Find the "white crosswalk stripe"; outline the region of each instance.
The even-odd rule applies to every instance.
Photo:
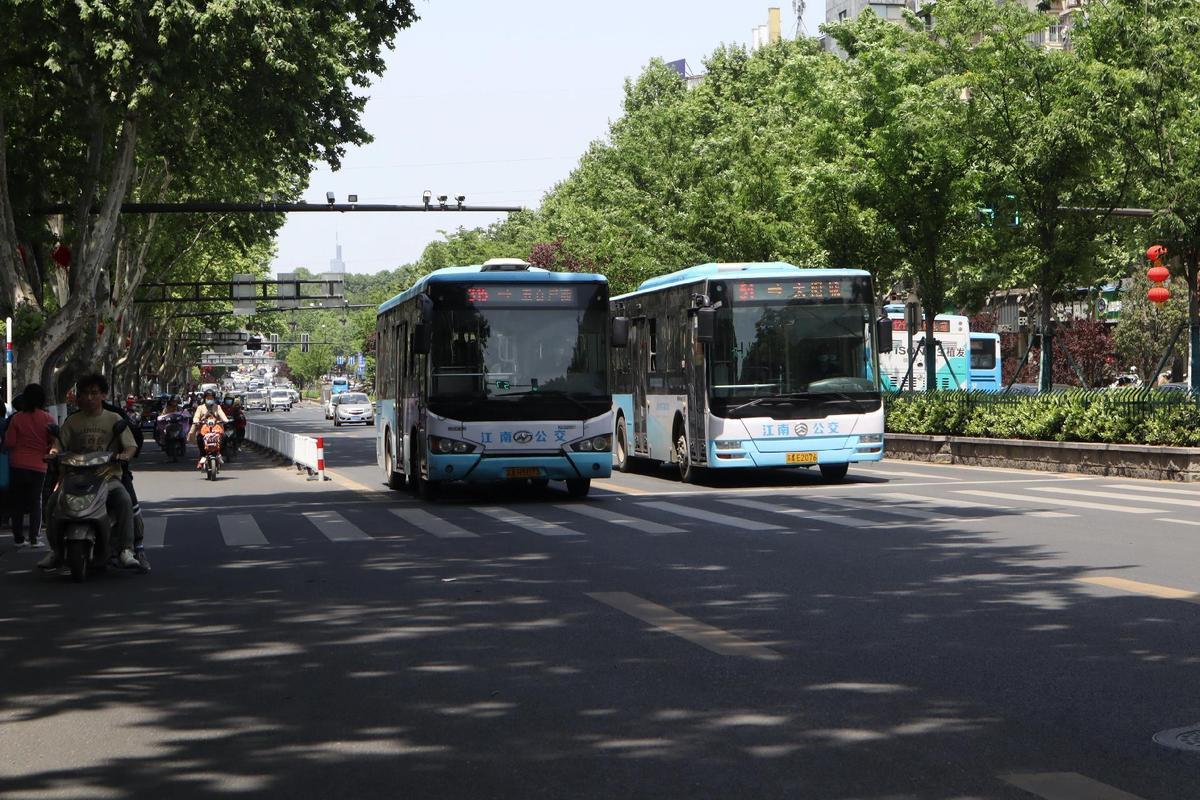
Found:
[[[923,495],[895,492],[897,493],[882,493],[876,496],[891,499],[901,500],[911,505],[936,508],[939,513],[948,513],[945,506],[952,506],[956,508],[975,508],[987,510],[997,510],[1043,518],[1059,518],[1074,517],[1078,515],[1065,512],[1034,510],[1005,504],[973,502],[958,497],[943,499],[933,498]],[[971,493],[1003,499],[1017,499],[1026,500],[1031,499],[1016,495],[1006,495],[985,491],[953,490],[958,494]]]
[[[1075,496],[1094,497],[1119,500],[1123,499],[1134,500],[1138,502],[1146,502],[1200,508],[1200,503],[1196,500],[1186,500],[1181,498],[1152,496],[1122,497],[1111,492],[1065,489],[1058,490],[1046,487],[1028,487],[1032,490],[1042,492],[1055,492],[1068,494]]]
[[[863,520],[848,516],[815,512],[811,509],[779,506],[770,503],[748,499],[732,498],[719,500],[724,503],[751,509],[796,516],[800,522],[821,522],[860,529],[871,526],[864,524]]]
[[[553,522],[546,522],[502,507],[482,507],[474,510],[492,517],[498,521],[514,525],[540,535],[549,537],[570,536],[582,536],[582,533]]]
[[[703,509],[667,502],[639,502],[638,505],[676,514],[680,516],[711,522],[718,526],[725,526],[749,530],[780,530],[781,526],[747,519],[714,513]]]
[[[1137,493],[1141,493],[1145,492],[1154,493],[1176,494],[1190,496],[1200,502],[1200,489],[1169,488],[1165,487],[1136,485],[1123,485],[1113,484],[1104,486],[1103,488],[1122,490]]]
[[[856,468],[855,473],[863,475],[869,475],[875,477],[909,477],[930,480],[939,480],[949,482],[959,482],[961,478],[942,475],[886,469],[882,468]]]
[[[333,511],[315,511],[313,512],[304,512],[304,517],[318,529],[325,537],[334,542],[371,540],[373,538],[367,534],[340,514]]]
[[[557,504],[552,507],[558,510],[573,513],[599,520],[611,524],[629,528],[646,533],[682,533],[683,529],[652,521],[629,516],[594,504],[576,503],[572,504]]]
[[[1062,498],[1041,497],[995,492],[984,490],[955,490],[956,493],[987,497],[993,497],[999,499],[1038,503],[1045,503],[1075,508],[1084,508],[1121,513],[1138,514],[1161,513],[1162,509],[1150,509],[1110,504],[1097,503],[1081,500]]]
[[[910,508],[900,508],[893,505],[881,504],[873,504],[848,501],[830,498],[821,498],[820,503],[856,511],[874,513],[929,522],[935,521],[934,512],[928,509],[924,510],[914,510]],[[936,513],[947,513],[939,509]]]
[[[264,545],[269,543],[252,515],[248,514],[223,514],[218,516],[218,522],[223,539],[228,546]]]
[[[478,538],[478,534],[474,533],[422,510],[412,508],[396,509],[388,509],[393,515],[438,538]]]

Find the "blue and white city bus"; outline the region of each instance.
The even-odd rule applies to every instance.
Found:
[[[676,464],[682,480],[693,481],[700,469],[817,466],[827,480],[842,480],[850,463],[882,459],[884,423],[877,352],[891,348],[891,328],[886,319],[877,319],[871,278],[867,272],[855,270],[802,269],[791,264],[773,263],[705,264],[647,280],[634,292],[612,298],[610,315],[629,321],[629,347],[614,353],[615,463],[624,472],[635,457]]]
[[[621,346],[624,330],[610,337],[608,283],[602,275],[549,272],[515,259],[494,259],[482,265],[444,268],[423,277],[415,285],[379,307],[377,322],[377,457],[388,486],[399,489],[406,481],[430,500],[442,483],[453,481],[480,482],[529,481],[538,486],[562,479],[570,496],[586,496],[592,479],[611,476],[612,408],[608,379],[610,345]]]
[[[982,391],[999,391],[1003,387],[1001,351],[999,333],[970,332],[970,389]]]

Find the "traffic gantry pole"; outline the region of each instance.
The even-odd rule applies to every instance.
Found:
[[[13,395],[12,382],[13,350],[13,339],[12,335],[13,323],[11,317],[7,317],[5,321],[6,333],[6,405],[8,411],[11,412]]]

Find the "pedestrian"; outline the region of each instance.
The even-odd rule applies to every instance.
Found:
[[[18,402],[14,399],[14,407],[18,409],[9,420],[4,437],[4,448],[8,451],[10,464],[10,480],[8,490],[8,505],[11,515],[14,540],[18,546],[28,541],[31,546],[36,546],[42,524],[42,492],[47,468],[45,458],[55,441],[50,429],[54,419],[44,410],[46,399],[44,391],[39,384],[31,383],[24,388]],[[29,525],[27,534],[25,527],[26,514]]]

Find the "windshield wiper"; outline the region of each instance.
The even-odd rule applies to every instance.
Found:
[[[729,409],[726,413],[733,413],[741,409],[763,403],[790,404],[795,400],[807,397],[807,393],[784,393],[786,394],[773,395],[756,398],[747,402]]]
[[[577,406],[581,410],[589,413],[593,410],[567,391],[560,390],[528,390],[530,391],[513,392],[491,395],[492,397],[501,398],[514,397],[543,396],[567,400]]]
[[[822,394],[835,396],[840,399],[828,398],[822,401],[828,403],[843,401],[852,403],[857,411],[866,401],[859,398],[856,398],[845,392],[839,391],[831,391],[829,392],[815,392],[809,393],[812,397],[817,397]]]

